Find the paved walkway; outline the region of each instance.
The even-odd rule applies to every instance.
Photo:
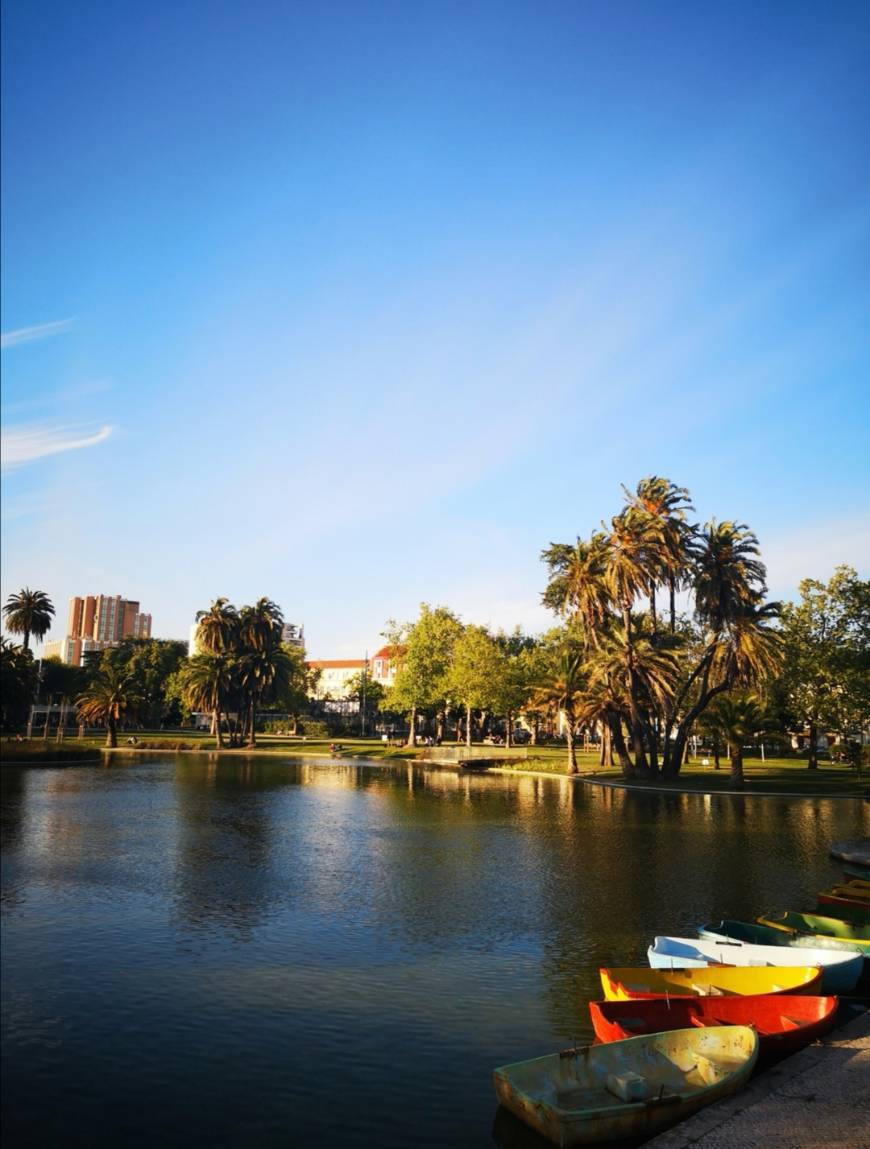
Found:
[[[644,1149],[839,1149],[870,1149],[870,1011],[832,1033],[826,1041],[810,1046],[758,1076],[746,1089],[704,1110],[644,1145]]]

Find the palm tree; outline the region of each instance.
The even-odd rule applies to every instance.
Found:
[[[214,731],[218,749],[223,748],[222,729],[222,716],[226,706],[233,693],[235,682],[235,663],[230,655],[220,652],[198,654],[189,660],[183,670],[183,691],[186,703],[193,709],[212,712]]]
[[[695,568],[693,580],[696,615],[701,623],[717,635],[747,606],[758,602],[765,589],[766,570],[759,558],[758,538],[745,525],[727,521],[718,523],[712,519],[698,536],[694,549]]]
[[[575,743],[576,713],[586,681],[582,655],[579,650],[566,646],[559,652],[551,674],[534,690],[533,705],[554,710],[557,715],[561,712],[565,714],[568,751],[567,773],[575,776],[578,772]]]
[[[636,598],[649,591],[649,577],[646,566],[645,533],[637,516],[625,511],[612,519],[608,542],[607,583],[613,599],[621,613],[622,619],[621,637],[625,648],[625,659],[629,700],[631,736],[636,768],[642,772],[647,772],[648,764],[644,740],[644,722],[640,711],[639,684],[634,664],[634,641],[632,608]]]
[[[567,544],[553,544],[542,552],[542,558],[550,568],[550,579],[543,596],[544,604],[557,613],[570,618],[579,623],[584,645],[588,647],[597,643],[600,630],[605,625],[611,604],[611,594],[607,580],[607,537],[601,532],[595,532],[588,542],[578,538],[574,547]]]
[[[294,664],[291,655],[279,645],[271,647],[252,650],[239,659],[241,683],[246,695],[248,704],[248,746],[256,746],[256,712],[259,703],[271,701],[277,696],[287,692],[293,686]]]
[[[599,649],[589,660],[590,682],[599,687],[605,686],[612,692],[618,691],[626,701],[631,715],[630,687],[633,680],[638,699],[637,711],[642,727],[642,738],[649,743],[652,755],[652,773],[658,770],[658,737],[650,719],[650,713],[662,713],[672,700],[679,669],[679,661],[675,651],[659,644],[644,626],[635,624],[635,634],[629,646],[623,624],[614,623]],[[643,771],[646,764],[638,762],[636,754],[635,763],[638,770]]]
[[[12,644],[4,637],[0,635],[0,713],[3,725],[24,723],[37,691],[39,682],[37,668],[30,651],[19,645]]]
[[[707,725],[716,729],[727,742],[730,765],[730,780],[732,788],[742,790],[744,786],[743,761],[743,748],[745,741],[753,738],[769,726],[769,719],[762,702],[754,695],[720,696],[707,715]]]
[[[205,651],[213,653],[225,652],[232,649],[237,639],[239,624],[239,616],[235,608],[226,597],[218,597],[207,611],[199,611],[196,616],[197,624],[197,642]]]
[[[664,477],[652,476],[639,481],[634,494],[623,486],[627,504],[644,521],[649,549],[649,561],[652,569],[653,583],[650,593],[650,607],[655,629],[656,612],[655,597],[655,584],[659,581],[666,583],[669,590],[670,631],[674,634],[676,627],[675,593],[685,579],[689,560],[689,545],[695,529],[686,523],[686,512],[693,510],[688,489],[680,487]]]
[[[138,700],[135,694],[131,675],[118,666],[108,663],[103,666],[76,700],[78,717],[81,722],[88,723],[106,722],[108,730],[106,746],[113,748],[117,746],[117,723],[125,710],[133,708]]]
[[[51,627],[55,609],[47,594],[41,591],[32,591],[26,587],[15,594],[11,594],[3,608],[3,612],[6,616],[6,627],[11,633],[23,635],[23,648],[29,650],[29,642],[31,633],[40,641]]]

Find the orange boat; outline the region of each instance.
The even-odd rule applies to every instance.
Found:
[[[760,1056],[777,1058],[791,1053],[828,1032],[834,1025],[838,1002],[835,996],[763,994],[699,999],[680,998],[590,1002],[589,1009],[596,1037],[600,1042],[610,1042],[638,1035],[686,1028],[725,1025],[751,1026],[758,1031]]]

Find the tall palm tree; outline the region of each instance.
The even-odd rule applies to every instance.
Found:
[[[134,707],[138,700],[134,687],[132,676],[121,667],[108,663],[100,669],[85,689],[77,698],[76,703],[79,720],[85,723],[105,722],[108,730],[106,745],[113,748],[117,746],[117,724],[124,712]]]
[[[605,640],[589,660],[590,681],[597,686],[607,686],[612,692],[617,683],[631,711],[630,689],[633,680],[638,698],[637,712],[642,726],[642,737],[649,745],[652,756],[651,771],[658,770],[658,740],[651,719],[651,714],[663,712],[672,699],[680,665],[676,652],[668,647],[659,645],[648,631],[637,625],[631,645],[626,641],[625,627],[615,622]],[[647,767],[646,763],[639,761],[635,753],[635,765],[642,773]]]
[[[646,536],[638,516],[626,511],[612,519],[609,537],[606,579],[613,599],[621,613],[622,621],[621,638],[625,648],[625,660],[628,676],[627,684],[629,697],[631,736],[636,768],[642,772],[647,772],[648,763],[644,739],[644,723],[640,708],[640,687],[634,664],[634,636],[632,610],[636,598],[649,592],[649,576],[646,565]]]
[[[718,522],[711,520],[699,534],[694,549],[694,571],[693,582],[696,615],[699,621],[712,632],[718,634],[749,605],[757,603],[765,591],[766,568],[758,557],[759,549],[757,537],[746,525],[728,521]]]
[[[23,645],[25,650],[29,649],[30,634],[41,640],[51,627],[55,609],[48,595],[41,591],[33,591],[26,587],[15,594],[11,594],[3,608],[3,612],[6,616],[6,627],[11,633],[23,635]]]
[[[235,683],[235,660],[225,652],[198,654],[189,660],[184,668],[183,689],[185,700],[192,709],[211,712],[213,716],[213,726],[218,749],[223,748],[222,723],[223,714],[233,694]]]
[[[218,597],[207,611],[199,611],[196,616],[197,624],[197,643],[204,651],[215,653],[230,651],[236,643],[239,626],[239,617],[236,609],[226,597]]]
[[[242,641],[249,649],[262,650],[280,646],[283,626],[283,613],[276,603],[266,597],[262,597],[252,606],[242,608],[239,615],[240,632]]]
[[[607,619],[611,603],[611,593],[607,578],[607,537],[601,532],[595,532],[588,542],[578,538],[573,547],[568,544],[553,544],[542,552],[542,558],[550,568],[550,579],[543,596],[543,603],[554,611],[579,623],[584,645],[588,647],[597,644],[599,634]]]
[[[256,746],[256,712],[260,703],[272,701],[275,697],[287,692],[292,685],[294,666],[292,657],[282,646],[253,649],[238,660],[241,682],[247,700],[248,710],[248,746]]]
[[[674,634],[676,627],[675,593],[685,580],[689,563],[689,545],[695,529],[686,522],[686,513],[695,509],[691,504],[689,491],[660,476],[651,476],[639,481],[634,494],[623,486],[627,503],[645,522],[645,528],[649,544],[649,559],[655,580],[650,595],[651,614],[656,622],[655,583],[660,581],[668,585],[669,595],[670,630]]]

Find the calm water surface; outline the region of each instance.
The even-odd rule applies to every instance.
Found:
[[[562,779],[465,776],[413,767],[313,762],[222,762],[201,758],[145,762],[130,768],[2,769],[3,1124],[10,1146],[490,1146],[494,1143],[491,1068],[590,1037],[585,1001],[599,995],[596,970],[602,964],[644,963],[646,945],[656,932],[689,933],[698,922],[805,905],[841,872],[825,855],[828,842],[868,832],[867,809],[857,802],[634,794],[569,784]]]

